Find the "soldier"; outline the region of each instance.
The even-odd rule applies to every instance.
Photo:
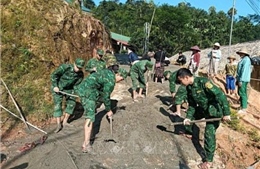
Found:
[[[117,65],[113,65],[111,66],[110,66],[106,69],[101,70],[97,73],[93,73],[89,76],[83,80],[83,81],[78,87],[76,91],[80,97],[84,110],[84,117],[86,118],[84,127],[85,131],[85,136],[84,141],[82,147],[82,151],[85,153],[89,152],[90,153],[91,153],[92,147],[90,144],[90,139],[94,121],[95,121],[95,117],[96,107],[99,97],[103,96],[102,101],[103,99],[105,107],[105,111],[107,111],[108,118],[112,118],[113,113],[112,110],[111,105],[110,96],[114,88],[116,82],[120,82],[122,80],[127,78],[128,73],[126,70],[122,69]]]
[[[62,110],[62,101],[64,96],[66,100],[65,118],[64,116],[63,123],[63,127],[66,126],[72,126],[72,125],[68,123],[68,119],[71,114],[72,114],[76,104],[76,98],[68,95],[61,94],[60,91],[61,91],[65,92],[69,94],[73,94],[75,86],[77,85],[83,80],[84,76],[82,69],[84,66],[85,62],[83,59],[77,58],[74,64],[63,64],[58,67],[51,75],[51,82],[52,84],[51,89],[54,101],[54,116],[56,119],[57,123],[57,127],[55,131],[55,133],[59,132],[62,128],[61,122]]]
[[[186,100],[187,96],[186,87],[182,85],[180,85],[176,93],[176,77],[177,71],[176,71],[172,73],[169,71],[165,71],[163,75],[164,75],[165,80],[169,80],[169,85],[170,91],[172,95],[173,100],[173,104],[176,105],[176,112],[170,114],[175,115],[181,116],[181,104]]]
[[[188,109],[186,113],[186,117],[183,121],[184,125],[190,125],[191,120],[204,118],[209,119],[214,118],[222,118],[223,121],[230,121],[230,110],[227,99],[224,93],[216,86],[210,82],[207,78],[201,77],[196,77],[192,75],[191,71],[185,68],[180,68],[177,72],[176,76],[181,83],[186,86],[187,93],[187,97],[189,105]],[[204,148],[203,152],[200,152],[202,156],[202,163],[198,165],[199,168],[206,169],[211,168],[213,159],[216,146],[216,141],[215,134],[218,127],[219,127],[220,121],[212,121],[206,123],[204,138]],[[194,136],[194,132],[193,134],[194,138],[199,136]]]
[[[104,54],[103,59],[106,63],[106,66],[109,67],[110,65],[114,65],[118,64],[117,61],[116,57],[114,56],[110,50],[107,50],[105,56]]]
[[[130,68],[130,75],[132,82],[133,97],[133,101],[138,101],[137,98],[138,97],[145,97],[142,94],[143,89],[148,87],[148,85],[145,81],[145,79],[144,75],[147,70],[149,70],[151,71],[153,67],[153,63],[151,61],[145,60],[141,60],[137,62]],[[139,94],[137,94],[137,89],[139,85]]]
[[[102,58],[104,54],[104,51],[100,49],[98,49],[97,52],[96,57],[89,60],[87,63],[85,70],[90,73],[97,72],[105,68],[106,68],[106,63]]]

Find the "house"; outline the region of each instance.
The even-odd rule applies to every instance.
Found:
[[[112,32],[111,32],[110,36],[111,35],[112,42],[111,40],[112,48],[113,48],[115,53],[121,53],[121,52],[126,50],[129,45],[129,42],[131,38],[123,35]]]

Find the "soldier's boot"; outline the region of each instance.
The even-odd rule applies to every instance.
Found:
[[[62,129],[62,125],[59,123],[58,122],[56,130],[53,132],[57,133]]]

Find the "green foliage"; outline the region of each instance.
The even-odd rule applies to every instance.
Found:
[[[237,111],[233,109],[231,109],[231,115],[232,121],[228,123],[229,127],[233,129],[234,130],[244,133],[246,133],[244,126],[243,127],[240,123],[240,121],[237,115]]]
[[[189,3],[180,3],[176,6],[172,6],[165,4],[160,6],[156,6],[153,1],[145,2],[147,1],[128,1],[124,4],[120,3],[117,1],[108,1],[102,0],[94,11],[95,16],[105,23],[105,24],[111,31],[131,37],[131,44],[138,47],[138,52],[142,52],[144,47],[145,40],[144,25],[147,22],[151,24],[151,29],[148,47],[151,50],[156,50],[159,44],[163,46],[168,53],[176,53],[181,50],[189,50],[190,46],[198,45],[203,49],[212,46],[212,44],[218,41],[223,45],[228,45],[229,41],[230,26],[231,20],[231,9],[227,11],[221,11],[217,12],[214,6],[210,7],[208,11],[192,7]],[[234,21],[232,44],[236,43],[240,43],[248,41],[259,40],[260,36],[259,32],[260,28],[259,19],[260,15],[250,15],[246,17],[241,17]],[[155,10],[155,14],[153,19],[152,19],[154,8]]]
[[[244,127],[244,126],[240,124],[240,121],[237,115],[237,111],[233,109],[231,109],[231,115],[232,121],[228,123],[228,126],[234,130],[235,130],[244,134],[246,134],[250,137],[251,141],[255,142],[259,142],[260,140],[260,135],[259,135],[257,130],[253,129],[248,129]]]
[[[247,132],[247,133],[252,141],[257,142],[259,142],[260,140],[260,135],[259,135],[257,130],[255,129],[253,130],[251,130]]]

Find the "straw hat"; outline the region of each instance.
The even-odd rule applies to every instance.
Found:
[[[226,59],[231,59],[236,60],[236,57],[232,55],[230,56]]]
[[[249,54],[246,48],[243,48],[236,52],[239,56],[239,54],[244,54],[249,56]]]
[[[189,49],[191,50],[195,50],[200,52],[200,50],[198,46],[194,46]]]
[[[215,46],[220,47],[220,45],[217,41],[214,45]]]

